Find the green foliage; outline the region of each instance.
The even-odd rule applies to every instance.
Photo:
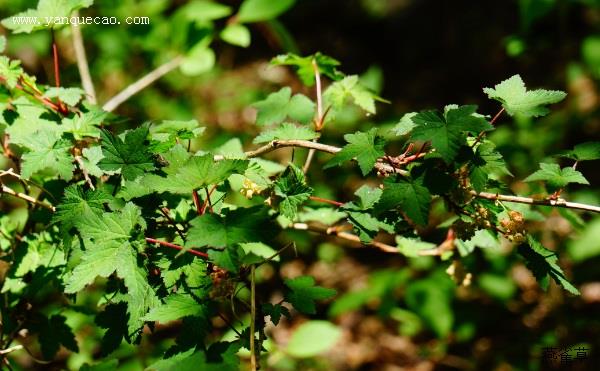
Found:
[[[340,64],[340,62],[330,57],[317,52],[316,54],[304,57],[299,56],[292,53],[280,55],[272,59],[271,64],[276,65],[284,65],[293,66],[303,84],[310,87],[315,85],[315,64],[320,74],[321,74],[333,80],[338,80],[343,78],[343,74],[336,69]]]
[[[549,284],[550,277],[559,285],[572,294],[579,295],[579,291],[567,280],[562,270],[558,264],[558,257],[556,253],[547,249],[532,236],[528,236],[527,243],[519,246],[518,251],[525,259],[528,267],[534,274],[538,282],[543,289],[547,289]]]
[[[325,165],[325,168],[336,166],[351,160],[356,159],[363,175],[367,175],[373,168],[379,157],[384,155],[384,150],[385,142],[383,138],[377,135],[377,129],[373,128],[367,132],[357,132],[353,134],[347,134],[343,137],[348,143]]]
[[[558,125],[574,117],[579,131],[593,131],[593,90],[588,80],[595,76],[595,42],[588,37],[582,48],[583,63],[574,63],[566,75],[574,97],[560,114],[536,120],[549,112],[547,106],[565,98],[563,91],[527,90],[518,74],[484,92],[515,118],[513,124],[498,121],[478,113],[475,105],[447,105],[443,111],[422,111],[396,116],[408,101],[394,102],[377,117],[379,94],[400,85],[407,91],[416,88],[403,82],[391,84],[383,66],[373,65],[361,75],[343,75],[338,61],[320,53],[305,56],[289,53],[273,58],[271,65],[287,66],[264,71],[260,55],[264,42],[286,51],[299,49],[283,23],[274,19],[293,7],[295,1],[244,0],[237,8],[216,1],[194,0],[179,4],[163,1],[95,3],[88,0],[40,0],[36,7],[18,15],[36,17],[81,15],[151,16],[151,24],[122,27],[82,27],[84,39],[90,43],[90,69],[101,104],[123,88],[126,92],[161,75],[160,80],[109,113],[92,101],[90,91],[79,88],[72,47],[75,25],[61,30],[57,20],[50,31],[0,39],[0,51],[23,58],[23,62],[0,55],[0,97],[1,177],[0,256],[2,260],[0,350],[22,343],[33,357],[54,361],[50,368],[93,370],[121,369],[176,370],[239,370],[249,363],[251,347],[261,368],[288,369],[351,367],[313,359],[365,333],[375,333],[367,343],[381,346],[399,336],[422,351],[434,366],[450,352],[470,349],[470,339],[481,338],[483,323],[495,323],[509,300],[511,316],[542,295],[521,271],[524,263],[546,290],[551,278],[567,292],[580,294],[569,278],[582,285],[589,278],[583,266],[600,254],[597,242],[598,224],[558,197],[569,184],[588,185],[586,161],[600,160],[599,142],[578,143],[571,151],[557,151],[561,138],[576,138]],[[521,17],[527,29],[546,11],[522,0]],[[597,203],[595,190],[574,188],[561,196],[581,202]],[[557,254],[543,247],[534,236],[541,230],[554,251],[566,246],[568,270],[562,271]],[[28,354],[6,351],[1,361],[18,369],[26,368]],[[9,16],[2,23],[16,34],[46,29],[48,25],[16,25]],[[538,166],[525,182],[542,181],[553,194],[544,199],[535,184],[525,188],[518,180]],[[515,56],[530,46],[525,34],[507,40]],[[560,165],[540,161],[551,150],[574,163]],[[516,368],[537,368],[532,351],[518,353],[530,362],[515,364]],[[52,76],[53,49],[58,50],[60,76]],[[391,3],[361,1],[358,7],[394,7]],[[356,160],[361,173],[334,167]],[[509,190],[534,193],[533,198],[513,198]],[[14,13],[26,0],[0,5]],[[536,334],[542,329],[530,318],[522,320]],[[306,153],[314,147],[323,152],[307,160]],[[587,286],[578,305],[591,301]],[[482,368],[482,358],[477,354],[471,368]],[[556,291],[557,304],[572,305]],[[345,320],[346,337],[335,323]],[[290,341],[280,345],[281,330]],[[69,85],[45,85],[59,79]],[[251,144],[272,142],[255,150]],[[296,72],[299,80],[285,71],[288,67]],[[571,233],[580,239],[564,243]],[[438,101],[433,94],[422,101]],[[347,244],[361,249],[342,249]]]
[[[429,142],[436,151],[447,163],[453,161],[456,156],[461,145],[465,144],[465,139],[464,133],[478,133],[484,131],[492,130],[493,128],[484,117],[476,113],[477,106],[446,106],[442,115],[435,111],[424,111],[412,117],[411,120],[416,124],[412,130],[411,139]]]
[[[292,164],[291,163],[281,175],[273,184],[274,195],[278,198],[278,207],[281,214],[291,220],[296,218],[300,205],[309,199],[313,191],[311,187],[307,186],[305,176],[301,169]]]
[[[545,115],[550,111],[544,106],[562,101],[567,96],[565,92],[540,89],[527,91],[524,83],[520,75],[515,75],[510,78],[498,84],[493,88],[484,88],[484,91],[490,99],[494,99],[500,102],[508,114],[512,115],[519,114],[526,116],[531,116],[536,117]]]
[[[38,23],[14,22],[12,16],[1,21],[3,26],[15,33],[30,33],[30,32],[44,29],[48,27],[56,28],[58,26],[62,25],[62,21],[54,21],[63,17],[69,17],[74,11],[91,6],[94,0],[39,0],[36,9],[29,9],[13,16],[18,17],[38,17]]]
[[[300,276],[300,277],[285,280],[285,284],[289,289],[285,295],[285,300],[292,304],[295,309],[302,313],[309,314],[316,314],[316,308],[315,301],[318,300],[328,299],[336,295],[336,290],[324,288],[319,286],[315,286],[315,281],[313,277],[309,276]]]
[[[585,184],[589,184],[589,183],[580,172],[570,167],[561,168],[558,164],[540,163],[540,170],[538,170],[523,180],[526,182],[541,181],[545,181],[550,191],[555,191],[564,187],[572,183]]]
[[[286,352],[295,357],[301,358],[312,357],[327,351],[332,348],[341,337],[342,333],[341,329],[327,321],[315,321],[317,320],[304,323],[295,330],[286,348]]]
[[[313,119],[315,109],[315,105],[310,99],[303,95],[297,93],[293,96],[289,87],[286,87],[275,93],[270,94],[265,100],[255,103],[254,106],[258,111],[256,123],[260,125],[278,124],[282,122],[287,118],[303,123],[307,123]]]

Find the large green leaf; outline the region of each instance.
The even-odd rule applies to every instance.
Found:
[[[261,206],[246,208],[239,208],[235,210],[224,209],[223,216],[215,214],[206,214],[197,217],[190,222],[191,227],[188,232],[185,245],[187,248],[208,246],[218,248],[223,248],[240,243],[251,242],[262,242],[269,239],[276,231],[275,227],[272,222],[272,217],[268,215],[268,209]]]
[[[429,191],[423,184],[423,178],[411,179],[413,178],[400,178],[395,181],[389,178],[384,181],[384,190],[377,206],[378,209],[383,210],[397,209],[404,214],[414,222],[420,225],[425,225],[428,223],[429,209],[431,201],[431,196]]]
[[[446,163],[452,162],[458,153],[459,147],[466,142],[466,133],[478,133],[484,131],[494,129],[484,117],[476,113],[477,106],[471,105],[458,107],[452,106],[446,106],[443,116],[435,111],[423,111],[411,118],[416,126],[412,129],[411,140],[418,140],[431,142],[432,147],[439,153]]]
[[[518,249],[519,254],[525,258],[527,266],[533,273],[541,287],[546,290],[549,284],[549,278],[551,278],[559,285],[572,294],[579,295],[579,291],[568,281],[558,263],[558,257],[556,253],[547,249],[538,241],[533,237],[529,235],[527,238],[527,243],[519,246]]]
[[[287,345],[286,352],[294,357],[301,358],[313,357],[325,352],[333,348],[342,335],[342,330],[330,322],[318,320],[312,320],[304,323],[295,329]]]
[[[290,164],[286,170],[281,174],[273,184],[274,193],[278,198],[278,207],[281,214],[291,220],[295,220],[300,206],[303,203],[308,200],[314,190],[306,184],[306,180],[303,171],[299,168],[292,164]]]
[[[313,119],[315,110],[315,104],[308,98],[301,94],[292,95],[290,87],[285,87],[277,92],[271,93],[266,99],[253,104],[258,111],[256,121],[257,125],[266,125],[282,123],[288,117],[293,120],[302,123],[308,123]]]
[[[560,168],[559,164],[544,163],[540,163],[540,170],[538,170],[524,179],[525,182],[540,181],[545,181],[550,191],[554,191],[562,188],[571,183],[586,184],[590,184],[581,173],[571,167]]]
[[[142,175],[146,172],[154,169],[154,163],[152,155],[148,150],[146,141],[149,131],[147,124],[126,133],[125,141],[105,130],[101,132],[102,144],[102,148],[104,157],[99,163],[99,167],[104,170],[113,171],[120,171],[125,180],[134,180]]]
[[[484,88],[483,91],[487,94],[489,98],[494,99],[500,102],[508,114],[512,115],[519,114],[526,116],[541,116],[545,115],[550,111],[544,106],[559,102],[565,98],[566,93],[561,91],[553,91],[540,89],[527,91],[524,83],[520,75],[515,75],[510,78],[498,84],[493,88]]]

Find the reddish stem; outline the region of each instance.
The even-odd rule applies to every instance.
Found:
[[[493,126],[496,121],[502,114],[505,111],[504,106],[492,119],[489,124]]]
[[[310,200],[321,202],[333,205],[339,207],[343,206],[344,204],[344,203],[336,201],[323,198],[315,196],[310,196]]]
[[[60,75],[59,66],[58,51],[56,42],[53,39],[52,46],[53,54],[54,70],[55,80],[55,84],[57,88],[60,87]]]
[[[148,237],[144,239],[149,243],[154,243],[167,247],[181,251],[183,248],[181,246],[167,242],[158,240],[153,238],[148,238]],[[206,259],[208,258],[208,254],[190,249],[185,251],[196,256]]]
[[[193,200],[195,207],[199,216],[204,214],[204,211],[200,203],[199,194],[198,196],[197,190],[193,190],[192,192]]]
[[[211,213],[214,213],[211,202],[210,203],[210,198],[214,190],[216,189],[217,185],[213,185],[213,186],[209,192],[205,187],[206,194],[206,198],[201,207],[200,212],[201,210],[201,215],[205,213],[206,211],[206,207],[208,206]]]

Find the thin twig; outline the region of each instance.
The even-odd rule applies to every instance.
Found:
[[[315,131],[320,132],[323,126],[323,119],[322,90],[320,73],[316,59],[313,58],[312,63],[313,70],[315,75],[316,88],[317,108],[317,116],[314,121],[315,125]],[[303,172],[307,174],[308,168],[309,169],[316,151],[316,149],[310,148],[305,163],[303,167]],[[313,141],[314,142],[318,141],[315,138]]]
[[[255,344],[255,328],[256,312],[255,276],[255,266],[252,264],[250,273],[251,277],[251,307],[250,330],[250,353],[251,371],[257,371],[257,364]]]
[[[158,67],[130,85],[106,102],[102,107],[104,111],[111,112],[117,108],[117,107],[142,90],[163,76],[180,66],[183,60],[183,56],[178,56]]]
[[[181,246],[171,243],[151,238],[145,237],[145,241],[149,243],[154,243],[167,247],[178,250],[183,250],[185,249]],[[208,254],[190,249],[186,250],[185,251],[189,253],[206,259],[208,258]]]
[[[526,197],[507,195],[502,195],[493,193],[483,192],[478,193],[474,191],[471,192],[475,197],[493,200],[511,202],[535,205],[558,207],[572,209],[587,211],[598,213],[600,213],[600,206],[596,206],[566,201],[562,199],[552,200],[554,199],[535,199]]]
[[[293,229],[302,230],[306,230],[328,235],[332,235],[342,239],[350,241],[364,245],[364,244],[359,237],[351,233],[338,231],[336,228],[329,228],[325,226],[315,224],[299,223],[293,223],[292,226]],[[398,253],[398,247],[390,245],[374,240],[366,244],[375,247],[385,252],[392,253]]]
[[[55,207],[44,202],[38,200],[33,197],[23,193],[14,190],[3,184],[1,184],[0,194],[8,194],[26,201],[33,204],[41,206],[53,212],[55,211]]]
[[[83,88],[86,93],[89,102],[93,104],[97,104],[95,89],[90,75],[89,66],[83,41],[81,30],[79,24],[74,24],[72,27],[72,39],[79,72]],[[79,13],[77,11],[73,13],[74,17],[79,17]]]
[[[74,157],[82,172],[84,176],[84,178],[86,182],[90,187],[93,190],[95,190],[95,188],[91,179],[89,176],[88,172],[85,168],[82,158],[79,156],[74,156]]]
[[[192,196],[195,207],[198,214],[199,215],[203,215],[204,213],[204,211],[200,203],[199,195],[198,194],[197,190],[194,189],[192,192]]]
[[[182,239],[183,240],[185,240],[185,237],[183,233],[178,227],[175,221],[170,217],[169,213],[169,209],[165,207],[163,207],[159,209],[160,211],[163,215],[170,223],[175,229],[176,231]]]
[[[22,344],[21,346],[20,344],[1,350],[0,351],[0,355],[8,354],[9,353],[13,352],[17,350],[20,350],[24,348]]]
[[[503,106],[492,119],[489,124],[493,126],[495,123],[505,110],[505,109]],[[470,147],[474,147],[477,143],[479,143],[485,134],[487,132],[483,131],[479,133],[479,134],[476,138],[472,146]]]
[[[325,203],[330,204],[335,206],[340,207],[344,205],[344,203],[333,200],[323,198],[315,196],[309,196],[310,200]]]

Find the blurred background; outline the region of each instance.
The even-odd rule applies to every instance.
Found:
[[[384,132],[395,125],[404,113],[454,104],[478,104],[480,114],[495,115],[500,105],[487,99],[481,88],[490,87],[515,74],[520,74],[528,87],[566,90],[566,100],[552,107],[552,114],[538,119],[501,117],[491,138],[505,157],[513,176],[511,189],[518,194],[531,195],[541,190],[519,181],[537,169],[539,162],[584,141],[600,140],[600,0],[443,1],[439,0],[299,0],[279,19],[249,24],[251,44],[244,49],[216,39],[211,44],[217,59],[213,68],[194,77],[175,70],[117,108],[117,127],[134,127],[146,121],[195,118],[208,130],[194,145],[194,149],[215,149],[239,137],[245,148],[252,148],[252,139],[259,131],[254,124],[255,112],[249,105],[285,85],[314,98],[313,88],[305,88],[289,68],[268,66],[271,58],[286,51],[306,55],[319,51],[341,61],[340,71],[360,75],[363,82],[391,103],[378,105],[378,114],[370,117],[349,108],[324,130],[322,143],[343,144],[343,134],[377,125]],[[462,260],[465,268],[474,275],[470,287],[456,286],[446,272],[449,263],[424,257],[409,259],[363,249],[351,249],[336,240],[299,233],[286,236],[298,244],[298,256],[284,256],[280,267],[266,265],[260,273],[262,297],[268,299],[280,295],[281,279],[311,273],[321,285],[339,290],[337,298],[319,308],[318,318],[329,320],[342,329],[342,339],[324,354],[298,358],[285,353],[285,347],[303,318],[299,315],[268,331],[273,339],[269,368],[280,370],[328,370],[333,369],[390,370],[475,369],[498,370],[594,369],[600,362],[600,217],[539,208],[532,210],[523,209],[532,227],[541,234],[545,246],[562,254],[561,265],[583,295],[575,298],[553,285],[544,293],[506,240],[478,250]],[[101,104],[146,73],[184,51],[205,34],[224,27],[227,20],[183,22],[182,13],[189,1],[145,0],[96,0],[94,6],[81,12],[83,16],[150,16],[150,25],[86,26],[81,28],[98,97]],[[22,61],[24,68],[42,83],[53,84],[51,36],[47,31],[15,35],[0,27],[0,33],[8,35],[7,54]],[[319,171],[328,156],[319,154],[308,177],[317,195],[345,202],[364,181],[356,170],[349,167]],[[61,353],[62,361],[53,365],[31,365],[36,369],[74,369],[94,356],[101,332],[84,313],[71,310],[68,324],[76,328],[81,354]],[[167,347],[159,332],[136,346],[123,346],[111,356],[121,359],[122,369],[137,370]],[[81,85],[68,27],[56,32],[61,60],[61,78],[65,87]],[[563,195],[570,200],[600,205],[600,173],[597,162],[589,162],[577,167],[592,184]],[[0,19],[35,6],[36,0],[1,0]],[[434,213],[426,236],[432,241],[442,241],[444,233],[435,226],[445,220]],[[291,150],[271,153],[270,158],[289,162]],[[567,365],[553,349],[570,355],[572,361]],[[576,347],[586,349],[586,359],[577,359]],[[306,152],[296,150],[294,157],[301,165]],[[235,9],[240,1],[218,1]],[[390,151],[400,151],[400,144],[391,143]]]

